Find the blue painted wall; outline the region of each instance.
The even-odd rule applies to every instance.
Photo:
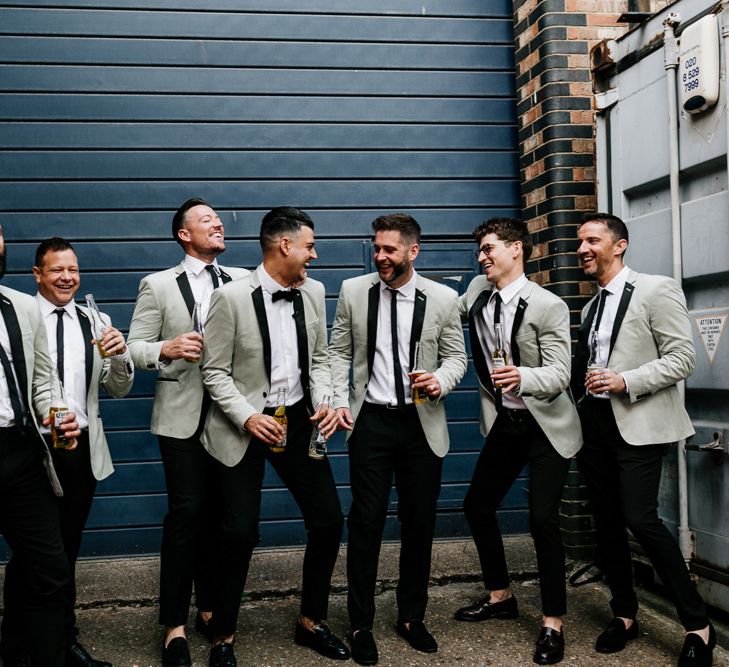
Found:
[[[30,271],[37,242],[50,235],[63,235],[75,242],[82,269],[82,294],[91,290],[117,326],[127,331],[140,278],[179,262],[180,252],[169,231],[172,211],[189,196],[206,197],[223,217],[228,240],[224,263],[252,267],[258,263],[257,229],[263,213],[274,205],[291,204],[306,209],[315,220],[319,261],[310,274],[326,284],[330,325],[341,280],[371,270],[370,221],[382,212],[407,211],[416,217],[426,233],[417,268],[462,290],[476,269],[470,231],[491,215],[518,215],[519,201],[511,3],[506,0],[360,1],[320,0],[88,0],[32,2],[0,2],[0,220],[9,243],[6,285],[34,293]],[[88,556],[157,553],[166,501],[156,439],[147,432],[154,384],[152,374],[140,372],[130,398],[101,402],[117,473],[99,485],[82,552]],[[460,507],[480,446],[474,371],[447,400],[453,452],[446,458],[438,521],[439,536],[463,535],[466,529]],[[264,491],[262,537],[266,545],[303,543],[305,533],[290,495],[271,471]],[[525,530],[526,493],[522,479],[506,500],[501,522],[508,531]],[[345,509],[349,506],[346,456],[341,435],[331,443],[331,460]],[[386,536],[397,537],[394,499]]]

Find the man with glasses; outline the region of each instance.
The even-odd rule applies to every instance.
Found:
[[[485,587],[490,593],[475,604],[456,610],[455,619],[474,622],[493,618],[512,619],[518,616],[517,602],[510,587],[508,568],[495,512],[525,465],[529,464],[529,516],[539,572],[543,620],[532,661],[538,664],[555,664],[564,658],[563,616],[566,612],[565,559],[559,524],[559,508],[571,458],[581,448],[582,440],[578,415],[568,392],[571,352],[568,308],[561,299],[526,278],[525,265],[533,248],[526,223],[511,218],[493,218],[473,230],[483,275],[476,276],[461,299],[461,316],[468,322],[474,366],[479,380],[481,432],[486,439],[463,504],[479,555]]]

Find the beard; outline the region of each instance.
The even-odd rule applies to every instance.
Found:
[[[397,264],[391,262],[392,266],[392,277],[388,280],[382,280],[388,284],[394,282],[408,271],[411,265],[408,259],[404,259],[401,263]],[[380,267],[378,265],[378,272],[380,271]]]

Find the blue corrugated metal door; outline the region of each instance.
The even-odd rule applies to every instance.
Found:
[[[179,247],[168,238],[171,213],[184,199],[197,194],[211,201],[223,218],[229,240],[224,263],[252,267],[258,262],[257,231],[262,212],[277,204],[294,204],[309,211],[317,224],[319,262],[312,275],[326,283],[330,324],[341,279],[370,270],[369,223],[379,212],[410,211],[427,233],[418,267],[461,288],[476,268],[469,231],[487,216],[518,213],[518,198],[511,3],[506,0],[438,0],[428,3],[407,0],[343,2],[336,0],[121,0],[15,1],[0,4],[0,219],[10,246],[7,285],[34,293],[30,270],[37,241],[51,235],[64,235],[75,243],[82,268],[82,290],[94,292],[117,326],[127,331],[140,277],[179,262]],[[157,552],[166,500],[156,441],[148,432],[153,375],[140,371],[131,398],[103,401],[102,409],[117,472],[99,486],[84,544],[85,556]],[[473,372],[448,400],[453,447],[445,465],[438,534],[446,536],[464,532],[460,504],[480,445]],[[293,501],[272,472],[266,479],[262,531],[264,544],[299,544],[305,537]],[[349,503],[346,457],[341,439],[335,439],[331,459],[345,508]],[[524,489],[519,485],[507,502],[506,527],[524,528]],[[387,535],[397,534],[393,516]]]

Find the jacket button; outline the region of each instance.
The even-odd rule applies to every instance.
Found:
[[[267,392],[263,392],[263,397],[266,398],[267,396]]]

